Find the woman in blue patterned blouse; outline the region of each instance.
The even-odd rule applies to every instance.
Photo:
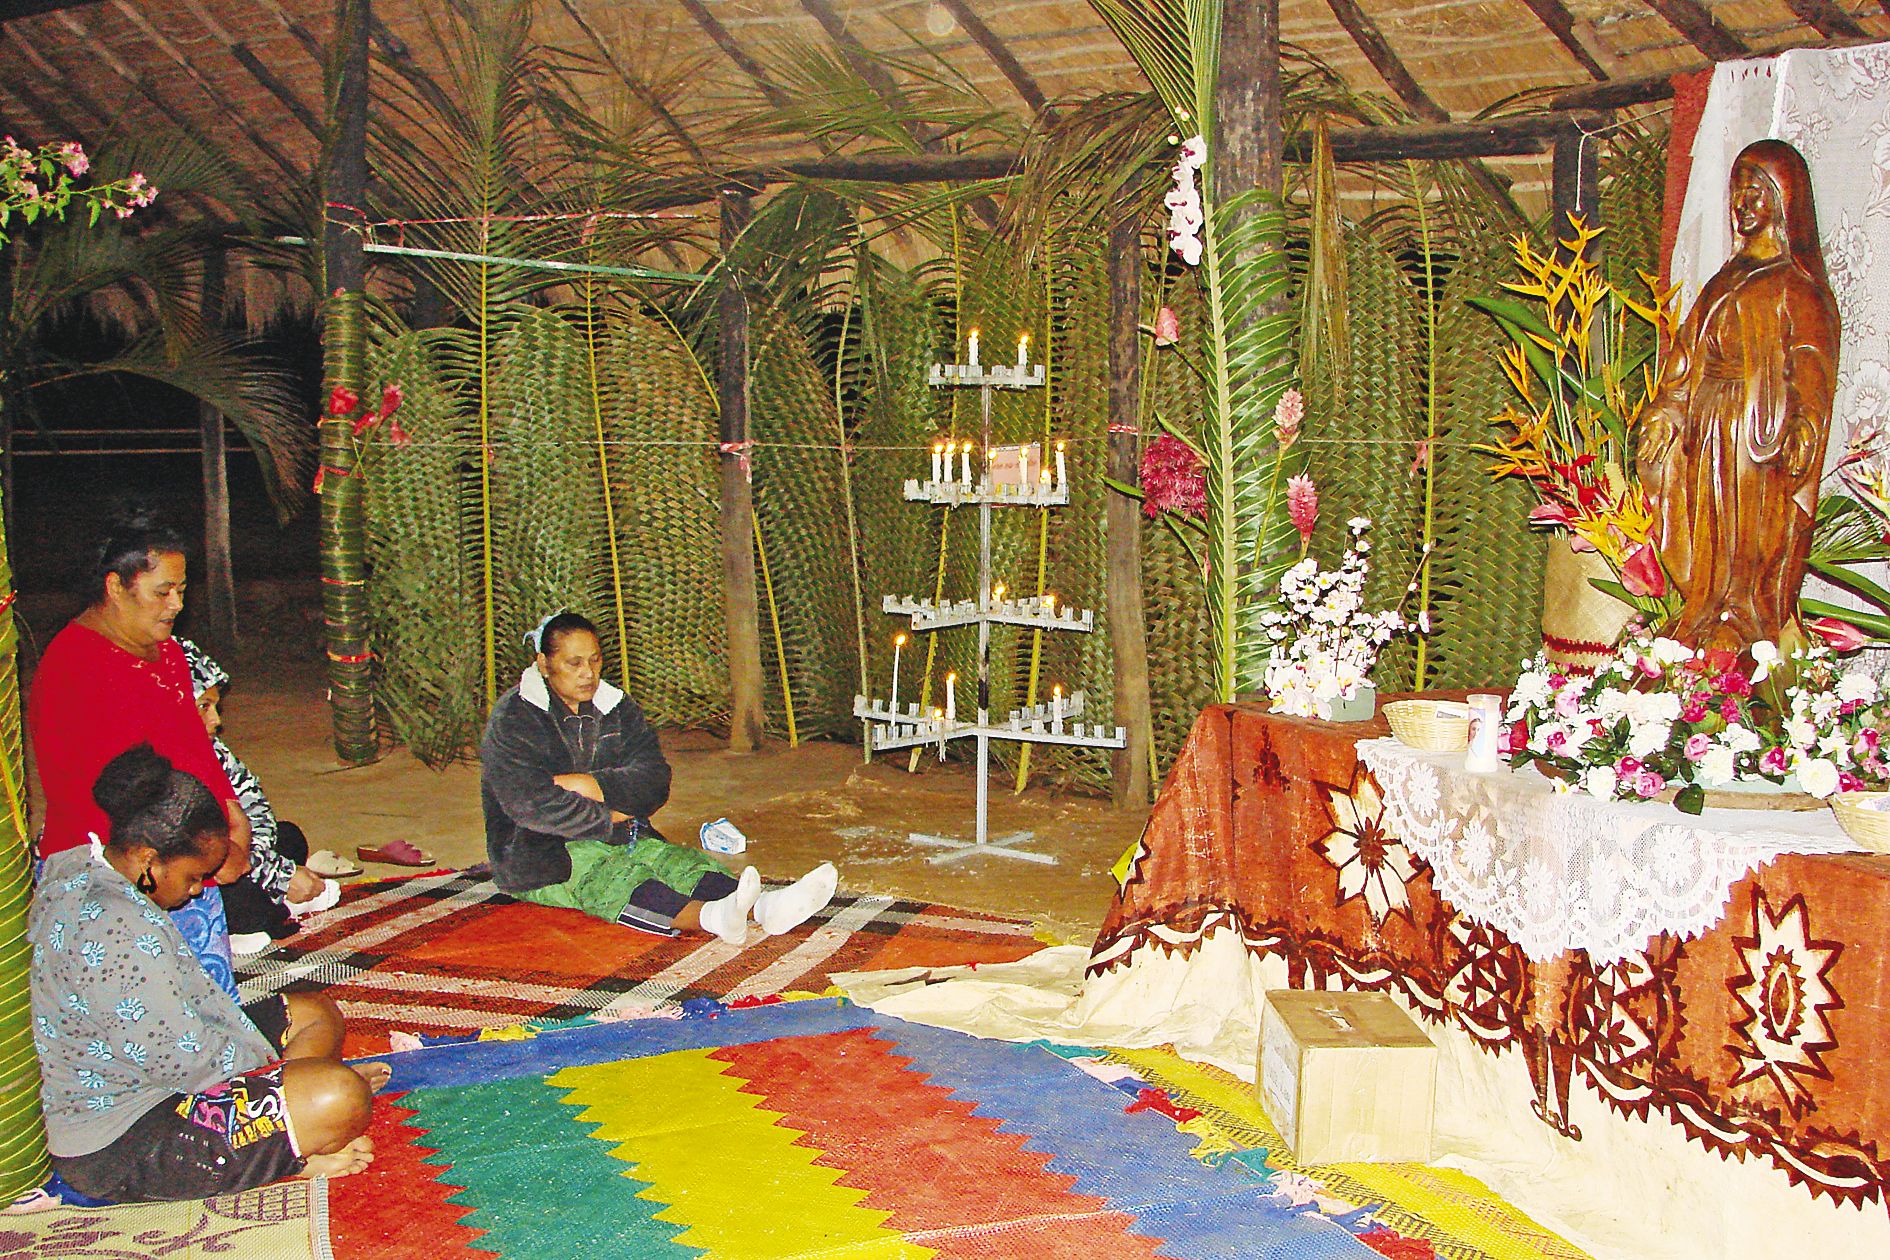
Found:
[[[339,1061],[342,1019],[331,1000],[310,994],[276,995],[242,1007],[208,977],[166,913],[196,897],[225,860],[230,840],[228,817],[207,788],[145,744],[114,757],[101,773],[92,794],[109,819],[109,840],[58,852],[45,863],[29,918],[32,1009],[48,1141],[55,1170],[82,1195],[115,1202],[191,1199],[232,1193],[291,1175],[342,1175],[364,1169],[373,1159],[368,1127],[371,1093],[388,1079],[385,1063],[351,1067]]]

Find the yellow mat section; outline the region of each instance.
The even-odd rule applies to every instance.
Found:
[[[764,1109],[708,1050],[691,1050],[637,1060],[564,1069],[547,1079],[551,1086],[570,1091],[562,1101],[582,1109],[577,1120],[597,1126],[593,1137],[614,1144],[611,1155],[629,1165],[625,1175],[650,1185],[639,1196],[668,1205],[655,1216],[684,1228],[674,1240],[724,1260],[771,1260],[809,1254],[841,1254],[866,1260],[933,1257],[935,1251],[906,1242],[897,1231],[882,1227],[890,1214],[858,1206],[867,1191],[836,1185],[844,1170],[815,1165],[819,1151],[797,1143],[805,1135],[780,1124],[781,1114]]]
[[[1383,1203],[1376,1215],[1390,1229],[1431,1242],[1439,1256],[1459,1260],[1588,1260],[1585,1253],[1507,1204],[1476,1178],[1460,1172],[1411,1163],[1300,1165],[1259,1105],[1252,1086],[1223,1070],[1190,1062],[1165,1049],[1112,1051],[1107,1057],[1132,1068],[1169,1092],[1176,1104],[1202,1111],[1204,1119],[1238,1147],[1263,1149],[1272,1168],[1307,1174],[1333,1195],[1359,1205]]]

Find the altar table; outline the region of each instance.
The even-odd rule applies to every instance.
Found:
[[[1535,961],[1503,933],[1460,912],[1433,890],[1431,869],[1388,824],[1383,794],[1354,745],[1389,733],[1383,720],[1343,725],[1274,716],[1255,705],[1204,710],[1168,780],[1090,958],[1091,987],[1142,957],[1186,957],[1219,932],[1234,932],[1250,954],[1283,961],[1295,986],[1390,990],[1439,1032],[1466,1034],[1488,1056],[1515,1049],[1526,1060],[1535,1116],[1566,1142],[1581,1142],[1581,1126],[1570,1119],[1571,1088],[1592,1090],[1615,1116],[1675,1126],[1687,1141],[1732,1161],[1761,1161],[1812,1196],[1853,1206],[1871,1239],[1883,1229],[1890,1159],[1880,1147],[1890,1130],[1890,856],[1781,856],[1732,885],[1723,917],[1687,940],[1663,933],[1605,964],[1576,949]]]

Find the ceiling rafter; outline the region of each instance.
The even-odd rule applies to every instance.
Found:
[[[771,77],[763,66],[746,51],[719,20],[698,0],[679,0],[682,6],[717,46],[753,81],[769,102],[778,108],[788,103],[788,94]]]
[[[0,0],[0,24],[15,19],[53,12],[63,9],[81,7],[99,2],[99,0]]]
[[[288,86],[263,63],[245,41],[238,39],[214,17],[200,0],[181,0],[182,4],[195,16],[198,21],[254,79],[284,105],[319,143],[322,133],[321,124],[315,115]]]
[[[1796,16],[1827,38],[1836,39],[1869,38],[1869,33],[1851,14],[1833,0],[1785,0],[1788,6]]]
[[[1576,34],[1573,16],[1560,0],[1522,0],[1578,64],[1595,80],[1605,80],[1611,77]]]
[[[581,12],[574,0],[559,0],[560,5],[592,43],[623,84],[684,147],[698,164],[707,165],[707,158],[693,137],[674,115],[652,86],[634,74],[618,58],[596,29]]]
[[[966,0],[940,0],[965,32],[984,52],[1035,115],[1044,114],[1048,99],[1037,82],[1011,52],[1004,42],[970,7]]]
[[[1332,13],[1374,69],[1404,105],[1416,116],[1429,122],[1446,122],[1450,116],[1423,88],[1399,59],[1380,29],[1354,0],[1325,0]]]
[[[1712,62],[1748,57],[1750,50],[1744,41],[1725,27],[1697,0],[1648,0],[1649,5],[1670,25]]]
[[[262,7],[267,10],[302,47],[319,68],[327,65],[327,51],[317,37],[288,13],[274,0],[260,0]]]
[[[113,125],[115,113],[108,111],[78,85],[73,76],[57,69],[36,47],[23,27],[14,23],[0,28],[44,83],[59,84],[65,96],[91,117],[96,128],[108,131]]]
[[[59,109],[37,93],[16,75],[5,82],[4,87],[25,109],[33,118],[20,117],[21,123],[30,122],[49,128],[48,132],[36,138],[41,144],[56,139],[74,139],[83,134]],[[23,127],[15,132],[16,136],[27,135]]]
[[[185,73],[255,146],[279,166],[289,178],[299,180],[307,174],[253,124],[245,111],[232,100],[171,41],[145,18],[129,0],[110,0],[111,4],[163,53],[171,58]]]

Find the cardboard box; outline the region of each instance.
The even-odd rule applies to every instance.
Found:
[[[1301,1163],[1430,1160],[1437,1053],[1431,1040],[1391,998],[1381,993],[1269,990],[1262,1005],[1258,1077],[1260,1103]]]

